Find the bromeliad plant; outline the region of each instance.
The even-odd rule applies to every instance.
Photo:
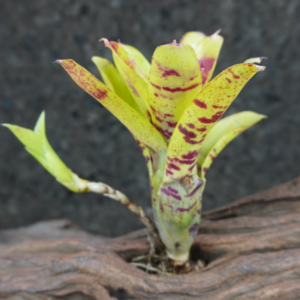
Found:
[[[202,195],[206,182],[205,175],[214,159],[227,144],[242,132],[264,118],[265,116],[249,111],[238,113],[219,120],[247,82],[258,72],[266,68],[253,64],[261,62],[262,58],[254,58],[228,68],[212,80],[211,79],[223,40],[218,31],[209,37],[199,32],[190,32],[185,34],[179,44],[175,42],[160,46],[155,50],[151,64],[136,48],[124,44],[103,39],[105,45],[111,49],[115,65],[100,57],[91,58],[98,68],[105,83],[104,84],[82,67],[72,60],[57,60],[80,87],[96,99],[120,120],[131,132],[139,145],[146,160],[150,178],[153,210],[156,228],[141,208],[137,206],[124,195],[103,183],[89,182],[78,177],[62,162],[48,143],[45,132],[45,116],[43,112],[33,131],[13,125],[5,124],[25,146],[27,151],[32,155],[63,185],[74,192],[97,192],[108,196],[126,205],[141,218],[145,224],[163,244],[169,258],[178,264],[183,264],[188,260],[190,248],[197,232],[201,216]]]

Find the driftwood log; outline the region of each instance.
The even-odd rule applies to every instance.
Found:
[[[111,239],[92,235],[75,228],[71,222],[64,220],[40,223],[32,226],[15,230],[7,230],[0,232],[0,299],[21,300],[95,299],[99,300],[114,299],[228,299],[300,299],[300,177],[292,181],[269,190],[243,199],[205,214],[193,250],[192,255],[205,261],[207,265],[203,269],[188,274],[172,276],[148,274],[126,262],[135,255],[147,253],[150,246],[144,229],[119,238]]]

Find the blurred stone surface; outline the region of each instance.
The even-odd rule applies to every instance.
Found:
[[[35,0],[1,1],[0,20],[0,123],[12,123],[32,129],[42,109],[46,110],[48,138],[55,149],[68,166],[82,177],[92,180],[102,181],[122,191],[151,213],[147,172],[144,160],[132,136],[120,122],[92,98],[77,87],[60,66],[52,63],[55,59],[72,58],[98,76],[97,71],[90,59],[94,54],[110,58],[110,51],[97,41],[102,37],[114,40],[119,39],[140,49],[149,60],[156,46],[178,40],[186,31],[199,29],[209,35],[221,28],[225,41],[215,74],[233,64],[242,62],[249,57],[267,56],[265,72],[257,74],[245,88],[228,111],[227,115],[244,110],[251,110],[268,115],[268,119],[263,121],[232,142],[215,161],[207,176],[208,182],[204,196],[204,209],[208,210],[230,202],[240,197],[260,191],[298,176],[300,172],[300,104],[299,100],[300,90],[300,2],[296,0],[283,1],[275,0],[258,1],[232,0],[154,0],[150,1],[130,0],[125,1],[117,0],[61,0],[57,1]],[[116,236],[141,227],[139,220],[118,203],[104,197],[91,194],[76,195],[70,192],[60,185],[29,155],[7,129],[0,127],[0,228],[10,228],[52,218],[68,218],[87,230],[105,235]]]

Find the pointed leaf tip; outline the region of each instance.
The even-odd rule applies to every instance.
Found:
[[[102,38],[98,41],[100,42],[104,42],[104,46],[107,47],[111,45],[111,43],[108,39],[104,38]]]
[[[219,29],[214,33],[213,32],[212,36],[219,35],[219,34],[221,31],[221,29]]]
[[[253,65],[259,70],[256,72],[261,72],[265,70],[267,68],[265,66],[261,66],[254,64]]]
[[[65,60],[61,59],[58,59],[56,60],[52,63],[56,63],[60,64]]]

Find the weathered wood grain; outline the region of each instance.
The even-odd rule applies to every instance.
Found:
[[[203,269],[186,275],[166,276],[150,275],[125,262],[134,255],[147,253],[149,246],[145,231],[141,230],[116,239],[110,239],[86,233],[78,229],[69,221],[61,220],[41,223],[25,228],[0,232],[0,299],[13,300],[52,300],[65,299],[69,300],[90,299],[102,300],[111,299],[158,299],[162,300],[205,299],[221,300],[242,299],[300,299],[300,177],[290,182],[264,192],[242,199],[224,207],[204,214],[204,218],[195,241],[193,256],[204,260],[208,265]]]

